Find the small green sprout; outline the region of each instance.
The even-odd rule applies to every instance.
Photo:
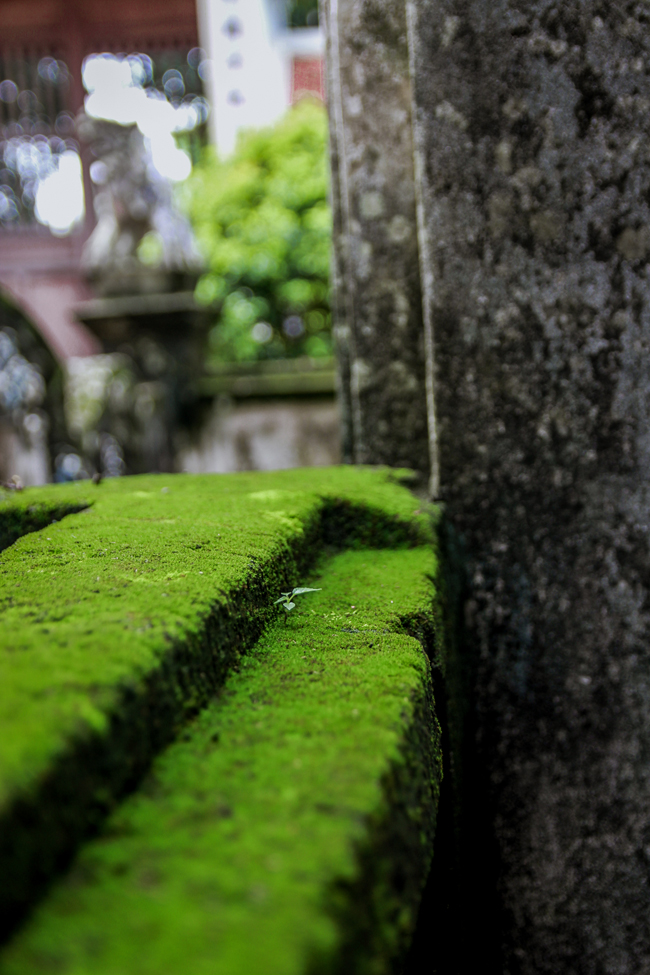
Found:
[[[292,601],[294,597],[308,592],[321,591],[318,587],[318,589],[306,587],[294,588],[291,592],[282,593],[281,597],[273,603],[274,605],[281,604],[286,611],[289,612],[295,607],[295,602]]]

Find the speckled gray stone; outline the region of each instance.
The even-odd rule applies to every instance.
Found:
[[[633,975],[650,972],[650,518],[650,6],[643,2],[579,0],[413,0],[409,5],[415,105],[415,139],[421,167],[422,230],[429,254],[424,298],[434,327],[440,496],[453,523],[466,541],[472,592],[465,611],[470,636],[479,653],[477,696],[479,762],[486,774],[486,807],[499,855],[504,973]]]
[[[322,9],[328,36],[328,94],[332,157],[335,248],[334,253],[334,326],[339,362],[339,383],[344,423],[343,451],[345,458],[356,463],[383,463],[414,468],[425,474],[429,467],[424,341],[415,212],[410,89],[404,0],[333,0]]]
[[[475,700],[479,811],[497,850],[500,974],[648,975],[650,968],[650,7],[646,0],[404,0],[408,17],[413,106],[410,140],[401,2],[331,1],[338,29],[338,56],[329,58],[334,141],[341,167],[336,253],[349,345],[350,454],[355,460],[415,463],[428,453],[433,487],[466,548],[471,591],[465,609],[468,643],[477,655]],[[421,423],[427,409],[422,351],[428,327],[429,444]],[[424,316],[417,309],[416,259],[420,260]],[[413,172],[420,248],[413,231]]]

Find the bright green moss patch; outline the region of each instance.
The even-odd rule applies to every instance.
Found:
[[[430,854],[440,773],[437,726],[433,717],[429,665],[419,643],[404,633],[400,617],[431,619],[433,556],[428,546],[413,550],[347,552],[329,560],[313,584],[323,592],[308,594],[292,616],[272,626],[228,680],[221,694],[156,761],[142,788],[109,819],[102,836],[83,849],[66,880],[60,882],[0,962],[1,975],[28,975],[53,972],[69,975],[241,975],[339,972],[343,975],[377,975],[390,971],[411,933]]]
[[[172,739],[183,722],[207,702],[246,648],[252,646],[274,614],[272,599],[298,582],[324,544],[412,544],[427,538],[428,523],[413,497],[385,470],[342,468],[224,476],[150,476],[27,490],[1,504],[5,522],[25,520],[27,511],[53,512],[92,506],[20,539],[0,555],[0,891],[0,931],[9,929],[44,882],[64,863],[81,837],[96,828],[118,797],[136,784],[154,754]]]

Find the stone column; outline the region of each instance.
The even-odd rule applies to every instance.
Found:
[[[338,348],[340,388],[344,419],[344,455],[355,463],[381,463],[414,468],[428,478],[430,468],[422,304],[418,265],[411,121],[411,100],[404,0],[330,0],[321,9],[328,36],[328,99],[331,127],[335,245],[334,252],[334,328]]]
[[[593,0],[410,0],[409,11],[421,217],[425,302],[434,338],[441,499],[466,548],[471,592],[465,609],[469,636],[478,656],[476,688],[477,740],[486,796],[478,812],[489,822],[500,871],[502,973],[636,975],[650,971],[650,88],[650,11],[647,4]],[[375,132],[369,146],[392,150],[392,137]]]

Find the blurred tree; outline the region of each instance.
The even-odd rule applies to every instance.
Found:
[[[328,203],[327,122],[325,109],[319,103],[303,100],[273,127],[243,133],[232,156],[221,160],[209,149],[183,189],[187,208],[209,269],[197,284],[197,301],[218,308],[218,317],[210,335],[211,354],[222,362],[303,355],[324,356],[331,354],[329,271],[331,239],[331,215]]]
[[[287,15],[288,25],[293,28],[298,27],[317,27],[319,23],[318,6],[318,0],[289,0],[287,7]]]

